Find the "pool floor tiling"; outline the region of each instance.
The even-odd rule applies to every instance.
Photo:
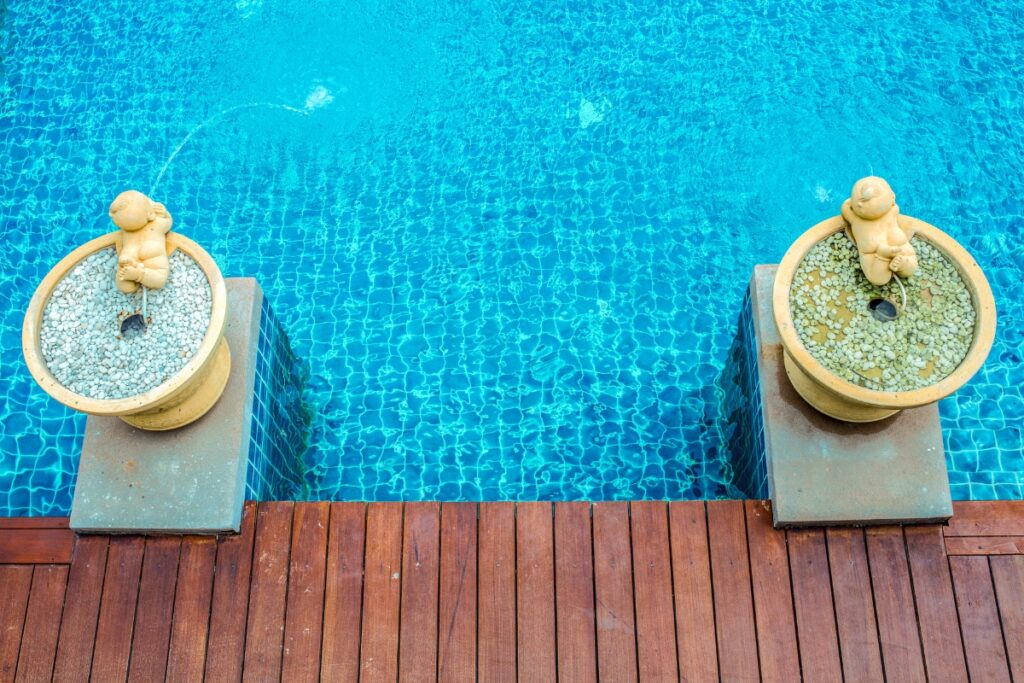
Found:
[[[820,681],[1024,681],[1024,502],[958,502],[950,525],[774,530],[767,501],[729,501],[559,503],[279,502],[247,504],[239,536],[76,536],[61,518],[0,519],[0,680],[112,680],[457,681]]]

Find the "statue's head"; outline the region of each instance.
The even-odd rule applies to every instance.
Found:
[[[109,207],[109,214],[115,225],[126,231],[133,232],[141,229],[156,217],[155,204],[147,196],[136,190],[128,190],[118,195]]]
[[[851,208],[856,215],[866,220],[874,220],[883,216],[895,203],[895,194],[889,185],[884,179],[874,176],[870,176],[858,180],[853,187],[850,198]]]

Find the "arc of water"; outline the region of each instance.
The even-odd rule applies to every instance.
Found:
[[[207,126],[231,113],[245,109],[265,107],[275,109],[280,109],[304,116],[310,114],[310,109],[301,109],[287,105],[268,102],[256,102],[238,105],[225,109],[209,117],[201,122],[191,130],[187,134],[173,151],[162,166],[153,183],[148,194],[152,196],[172,162],[193,136]]]

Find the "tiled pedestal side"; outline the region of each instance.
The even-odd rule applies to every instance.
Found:
[[[81,531],[101,532],[210,533],[239,530],[244,499],[293,498],[302,480],[299,459],[305,443],[306,419],[301,399],[302,371],[255,278],[231,278],[226,280],[228,297],[226,336],[232,353],[231,375],[222,397],[210,412],[192,425],[166,432],[146,432],[133,428],[118,418],[89,416],[71,513],[71,528]]]

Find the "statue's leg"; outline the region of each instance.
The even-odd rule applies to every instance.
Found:
[[[891,278],[891,272],[888,267],[889,261],[878,257],[874,254],[861,254],[860,259],[861,267],[868,280],[873,284],[877,286],[882,286],[889,282]]]
[[[132,281],[120,279],[116,279],[116,286],[122,293],[129,294],[135,293],[138,289],[139,283]]]
[[[912,254],[903,254],[903,260],[899,268],[895,273],[902,278],[909,278],[916,270],[918,266],[918,262],[915,254],[911,253]]]

